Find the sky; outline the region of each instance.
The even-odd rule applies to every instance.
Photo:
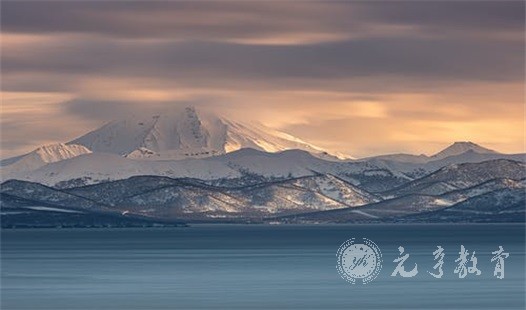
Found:
[[[504,153],[525,152],[524,65],[525,2],[495,1],[235,1],[1,1],[1,157],[5,158],[30,151],[43,144],[69,141],[109,121],[131,113],[147,113],[183,106],[194,106],[250,122],[259,122],[294,135],[330,151],[337,151],[357,157],[399,152],[433,154],[455,141],[472,141]]]

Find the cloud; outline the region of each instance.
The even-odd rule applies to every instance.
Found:
[[[521,42],[509,41],[496,45],[492,42],[449,39],[437,39],[405,38],[376,40],[366,39],[302,46],[259,46],[212,42],[162,42],[120,41],[96,38],[65,39],[46,42],[29,43],[5,47],[2,54],[3,74],[7,75],[25,73],[66,74],[72,75],[125,76],[171,79],[194,84],[205,83],[209,84],[250,79],[254,81],[276,79],[335,80],[339,79],[378,76],[421,77],[433,79],[462,80],[517,80],[523,78],[524,46]]]
[[[10,154],[30,150],[42,142],[65,141],[125,113],[142,113],[179,106],[194,105],[250,121],[261,121],[270,126],[283,129],[333,150],[348,152],[357,156],[390,151],[428,151],[448,143],[453,137],[496,144],[499,139],[505,143],[495,148],[509,151],[522,149],[523,124],[524,40],[524,2],[518,1],[333,2],[321,1],[248,2],[176,1],[132,2],[112,1],[77,1],[25,2],[7,1],[1,5],[1,71],[3,99],[2,124],[2,150]],[[514,131],[512,135],[505,135],[499,127]]]
[[[204,109],[208,109],[211,103],[204,98],[195,98],[187,100],[159,101],[148,102],[146,105],[144,101],[127,101],[105,100],[97,100],[82,98],[77,98],[60,103],[60,108],[65,115],[70,115],[79,117],[83,119],[87,119],[107,122],[112,120],[126,118],[133,114],[138,115],[151,114],[155,114],[177,110],[190,106]]]
[[[421,3],[412,1],[382,2],[335,2],[313,1],[304,2],[284,1],[277,4],[273,2],[201,1],[191,2],[183,1],[127,2],[115,1],[33,2],[29,5],[23,2],[11,1],[4,3],[2,13],[2,27],[5,32],[53,34],[60,33],[86,33],[112,37],[141,38],[174,38],[186,40],[221,40],[267,38],[277,35],[306,34],[310,36],[317,34],[346,34],[348,38],[359,34],[372,35],[389,35],[396,26],[412,26],[428,33],[445,32],[465,33],[465,31],[483,33],[500,33],[504,31],[515,31],[518,36],[523,28],[524,10],[524,2],[518,1],[495,2],[487,1],[426,1]],[[387,25],[392,27],[381,27]]]
[[[123,38],[167,38],[181,40],[238,40],[260,38],[268,39],[275,35],[307,34],[312,37],[338,32],[343,32],[333,27],[319,27],[328,23],[330,15],[337,12],[337,7],[323,5],[319,3],[306,3],[298,4],[285,2],[277,6],[273,3],[255,2],[250,3],[234,2],[173,2],[129,2],[125,4],[117,2],[69,2],[33,3],[29,6],[22,3],[9,2],[4,6],[2,24],[3,28],[6,32],[51,34],[64,33],[80,33]],[[44,10],[48,14],[40,14]]]
[[[521,36],[524,29],[525,3],[522,1],[427,1],[423,2],[407,1],[398,1],[396,2],[372,2],[365,5],[372,18],[388,23],[404,23],[412,25],[421,25],[427,32],[449,34],[453,33],[471,36],[475,33],[493,34],[512,31],[517,37]]]

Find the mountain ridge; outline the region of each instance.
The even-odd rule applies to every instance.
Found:
[[[279,179],[268,179],[246,184],[241,178],[234,181],[235,186],[208,183],[204,180],[153,176],[136,176],[125,179],[63,189],[54,188],[37,183],[15,180],[4,182],[0,189],[1,208],[28,215],[35,206],[44,206],[37,211],[58,212],[103,212],[149,218],[153,221],[178,222],[184,221],[231,222],[258,222],[309,223],[409,221],[462,221],[461,215],[468,221],[491,221],[494,215],[496,221],[520,221],[525,209],[519,202],[524,201],[526,185],[524,163],[504,160],[497,160],[474,164],[452,165],[419,179],[407,182],[404,190],[398,189],[389,197],[364,191],[360,184],[356,185],[326,173]],[[444,192],[426,193],[419,191],[411,191],[413,183],[427,183],[437,181],[456,185]],[[11,215],[7,223],[16,223],[16,215]],[[481,203],[485,210],[477,210],[477,202]],[[466,174],[471,182],[465,183]]]
[[[131,117],[112,121],[67,143],[83,145],[95,152],[111,153],[136,159],[167,160],[175,160],[189,158],[200,158],[221,155],[244,148],[250,148],[270,152],[277,152],[289,149],[299,149],[308,151],[314,154],[323,154],[327,152],[320,148],[288,134],[266,127],[260,124],[245,124],[217,115],[200,111],[192,107],[188,107],[181,111],[149,116]]]

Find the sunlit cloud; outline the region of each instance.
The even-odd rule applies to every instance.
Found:
[[[524,152],[524,3],[520,2],[344,2],[180,2],[58,2],[7,2],[3,4],[1,22],[2,158],[29,151],[43,143],[67,141],[110,120],[128,113],[153,113],[176,107],[191,105],[249,122],[257,122],[286,131],[330,150],[361,156],[392,152],[432,153],[456,140],[471,140],[505,152]]]

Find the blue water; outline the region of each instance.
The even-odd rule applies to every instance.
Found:
[[[271,226],[257,225],[199,225],[186,228],[130,229],[106,229],[2,230],[1,309],[272,309],[525,309],[525,248],[524,225],[398,225]],[[336,252],[341,243],[353,237],[360,238],[365,237],[377,243],[383,254],[383,268],[378,278],[366,285],[351,285],[340,277],[336,269]],[[453,271],[461,243],[471,252],[475,249],[481,276],[471,274],[461,280]],[[398,255],[398,245],[403,245],[410,256],[407,269],[418,263],[419,273],[414,279],[394,278],[390,276],[396,265],[393,261]],[[499,280],[493,276],[494,265],[490,262],[491,254],[501,244],[510,255],[505,261],[505,279]],[[432,254],[438,244],[445,248],[444,278],[436,279],[427,274],[435,263]]]

